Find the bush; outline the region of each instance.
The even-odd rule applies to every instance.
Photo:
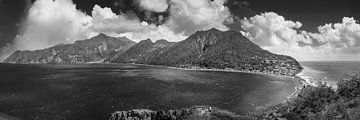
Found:
[[[360,96],[360,75],[347,75],[347,77],[339,82],[338,85],[338,89],[337,91],[339,95],[348,100],[353,99]]]
[[[337,96],[334,90],[324,84],[322,84],[317,87],[311,86],[306,87],[301,90],[295,99],[288,104],[288,113],[285,113],[283,117],[287,118],[288,119],[309,119],[314,118],[317,113],[324,109],[327,104],[334,102],[337,98]]]
[[[265,111],[262,111],[262,114],[258,114],[257,118],[266,119],[281,119],[285,118],[291,120],[345,120],[360,120],[360,75],[347,75],[345,79],[341,80],[338,84],[338,88],[336,91],[329,87],[324,84],[320,84],[318,87],[312,86],[303,87],[296,97],[286,103],[275,105],[271,107],[266,108]]]
[[[320,112],[317,118],[317,119],[322,120],[342,120],[349,119],[349,116],[346,110],[346,105],[342,102],[335,102],[337,103],[332,103],[326,106],[322,112]]]

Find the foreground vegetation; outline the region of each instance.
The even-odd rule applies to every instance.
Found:
[[[299,120],[360,120],[360,75],[347,75],[345,79],[341,80],[338,84],[338,88],[339,89],[335,90],[325,84],[321,84],[317,87],[313,86],[304,86],[298,94],[293,98],[286,103],[270,106],[263,110],[257,112],[253,117],[255,119],[276,119]]]
[[[162,111],[155,111],[144,109],[138,109],[126,111],[118,111],[112,114],[109,120],[236,120],[245,118],[247,117],[237,115],[231,112],[212,107],[204,106],[194,106],[190,108],[185,108],[176,110]]]

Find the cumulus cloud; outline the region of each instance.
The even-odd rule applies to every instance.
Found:
[[[178,41],[182,40],[186,38],[186,36],[182,35],[183,34],[173,32],[170,28],[173,27],[168,24],[164,24],[159,26],[157,26],[153,24],[148,24],[147,22],[141,21],[137,18],[131,18],[124,14],[117,15],[111,11],[111,9],[106,7],[102,8],[99,6],[95,5],[92,12],[92,20],[90,30],[96,33],[105,33],[112,36],[124,36],[132,40],[137,41],[148,39],[154,40],[165,39],[171,41]]]
[[[263,14],[252,17],[248,20],[248,19],[243,20],[243,29],[247,31],[252,35],[254,42],[262,46],[270,46],[287,44],[291,45],[293,43],[297,41],[302,41],[301,35],[298,35],[297,30],[295,30],[299,28],[303,25],[299,22],[295,22],[287,20],[286,21],[284,17],[278,15],[278,14],[271,12],[269,13],[263,13]]]
[[[224,6],[224,4],[225,0],[212,0],[214,1],[206,0],[172,0],[170,1],[171,7],[170,11],[171,15],[169,22],[172,26],[173,30],[178,33],[190,34],[194,32],[194,31],[203,30],[214,28],[216,28],[223,31],[228,30],[228,27],[227,27],[223,24],[231,20],[231,14],[227,7]]]
[[[360,59],[360,48],[359,44],[360,40],[360,25],[352,18],[344,17],[341,23],[329,24],[324,25],[318,27],[318,32],[315,33],[298,30],[302,25],[300,22],[296,21],[287,20],[283,17],[273,12],[266,12],[247,19],[242,20],[242,28],[245,30],[241,32],[250,39],[264,48],[272,52],[289,55],[294,57],[300,60],[338,60],[351,59],[353,60]]]
[[[111,34],[116,34],[119,36],[124,36],[136,41],[147,39],[149,38],[153,40],[164,39],[171,41],[179,41],[184,39],[188,36],[197,31],[201,30],[205,30],[215,28],[222,30],[229,30],[224,24],[231,16],[230,11],[223,5],[225,1],[223,0],[216,0],[212,1],[208,0],[169,0],[159,1],[159,6],[154,6],[155,1],[149,0],[140,0],[140,6],[147,10],[153,11],[160,6],[164,6],[163,8],[169,9],[170,14],[168,19],[164,24],[160,25],[149,24],[145,22],[138,19],[130,19],[124,14],[117,15],[113,13],[109,8],[102,8],[98,6],[94,7],[92,15],[93,16],[92,29],[96,32],[103,32]],[[165,2],[168,6],[160,5]],[[151,7],[152,9],[148,8]]]
[[[142,30],[147,29],[148,25],[144,24],[141,23],[139,19],[129,19],[125,14],[121,15],[117,15],[114,13],[113,13],[111,9],[106,7],[102,8],[100,6],[96,5],[95,5],[92,12],[92,16],[91,29],[96,32],[103,32],[108,33],[112,32],[116,33],[135,32],[144,31]]]
[[[69,43],[73,42],[74,40],[87,38],[88,34],[87,30],[89,22],[91,21],[91,17],[88,16],[80,11],[77,10],[76,7],[71,0],[36,0],[33,4],[29,9],[28,14],[26,18],[22,24],[18,35],[15,39],[12,44],[2,50],[4,52],[5,50],[7,54],[12,53],[15,50],[33,50],[45,48],[58,44]],[[5,56],[6,54],[2,54],[2,58]]]
[[[29,10],[28,15],[22,27],[22,31],[19,35],[15,41],[15,46],[19,49],[23,49],[32,50],[44,48],[63,43],[69,43],[74,42],[74,40],[87,38],[87,29],[92,18],[77,10],[75,5],[73,4],[71,0],[55,0],[57,1],[49,0],[36,0],[32,6]]]
[[[338,48],[358,47],[360,47],[360,25],[353,19],[355,18],[344,17],[342,21],[342,23],[328,24],[327,24],[323,26],[319,26],[318,29],[319,33],[317,34],[311,34],[314,38],[318,39],[318,40],[330,43],[333,47]]]
[[[167,1],[169,0],[139,0],[140,6],[145,9],[150,11],[157,12],[164,12],[168,9],[169,5]]]

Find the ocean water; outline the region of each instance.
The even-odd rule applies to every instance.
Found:
[[[244,114],[265,105],[283,102],[294,91],[294,87],[299,85],[298,81],[293,79],[260,74],[241,73],[231,72],[199,71],[191,71],[165,68],[126,64],[107,64],[55,65],[26,65],[0,64],[0,118],[17,119],[49,119],[54,120],[58,119],[77,120],[101,120],[108,119],[111,113],[118,110],[126,110],[143,108],[157,110],[165,110],[189,107],[196,105],[207,105],[229,110],[240,114]]]
[[[346,74],[349,74],[360,73],[360,61],[317,61],[315,62],[301,62],[301,64],[304,68],[303,72],[298,75],[302,77],[302,78],[307,79],[314,82],[324,82],[329,85],[335,87],[333,88],[337,88],[337,82],[341,80],[345,77]]]

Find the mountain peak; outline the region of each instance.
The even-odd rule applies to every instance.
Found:
[[[158,40],[154,43],[170,43],[170,42],[164,39],[159,39],[161,40]]]
[[[102,38],[109,37],[109,36],[103,33],[101,33],[96,36],[92,38]]]
[[[215,28],[212,28],[209,30],[206,31],[215,32],[221,32],[221,31]]]
[[[154,43],[149,39],[145,39],[147,40],[142,40],[138,43]]]
[[[121,41],[135,43],[133,44],[137,43],[131,40],[126,37],[117,37],[116,39]]]
[[[203,31],[198,31],[194,34],[193,35],[193,36],[202,35],[216,35],[224,33],[224,32],[221,31],[215,28],[211,28],[211,29]]]
[[[215,28],[210,28],[212,29],[202,31],[198,31],[198,32],[203,33],[221,33],[223,32]]]
[[[128,39],[128,38],[124,36],[125,37],[117,37],[117,39]]]

